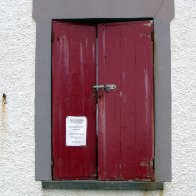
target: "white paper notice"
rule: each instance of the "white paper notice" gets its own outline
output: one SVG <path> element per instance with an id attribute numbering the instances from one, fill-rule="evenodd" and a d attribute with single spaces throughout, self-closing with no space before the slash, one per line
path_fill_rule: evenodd
<path id="1" fill-rule="evenodd" d="M 86 145 L 86 141 L 87 123 L 87 118 L 84 116 L 67 116 L 66 119 L 66 146 L 84 146 Z"/>

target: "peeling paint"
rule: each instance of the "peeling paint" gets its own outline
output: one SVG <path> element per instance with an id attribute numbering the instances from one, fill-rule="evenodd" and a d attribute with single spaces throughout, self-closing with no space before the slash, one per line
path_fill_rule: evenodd
<path id="1" fill-rule="evenodd" d="M 104 150 L 103 154 L 104 158 L 103 157 L 104 164 L 103 162 L 104 172 L 105 170 L 104 174 L 106 175 L 107 169 L 107 164 L 106 159 L 107 161 L 106 156 L 107 158 L 106 151 L 106 113 L 105 113 L 106 111 L 105 106 L 106 108 L 105 103 L 106 105 L 105 94 L 102 99 L 99 103 L 99 109 L 100 107 L 99 113 L 102 114 L 98 117 L 100 117 L 100 121 L 99 121 L 101 125 L 101 128 L 99 129 L 99 124 L 98 127 L 99 130 L 103 130 L 101 131 L 103 132 L 99 133 L 105 136 L 102 136 L 103 140 L 102 142 L 103 146 L 103 150 Z"/>
<path id="2" fill-rule="evenodd" d="M 106 52 L 105 43 L 105 27 L 103 27 L 103 53 L 104 57 L 106 56 Z M 104 59 L 105 59 L 106 58 L 104 58 Z"/>
<path id="3" fill-rule="evenodd" d="M 93 64 L 95 64 L 95 44 L 93 44 L 92 47 L 92 54 L 93 60 Z"/>
<path id="4" fill-rule="evenodd" d="M 64 44 L 63 42 L 64 49 L 63 52 L 64 58 L 65 72 L 67 77 L 69 74 L 69 42 L 66 36 L 64 34 L 63 39 Z"/>
<path id="5" fill-rule="evenodd" d="M 149 83 L 148 78 L 148 72 L 146 67 L 144 70 L 145 82 L 144 80 L 145 84 L 145 104 L 146 118 L 146 124 L 148 127 L 148 121 L 149 111 L 149 107 L 148 92 L 148 87 Z"/>
<path id="6" fill-rule="evenodd" d="M 80 83 L 82 86 L 82 100 L 83 112 L 84 114 L 84 104 L 85 100 L 84 95 L 84 57 L 83 52 L 84 54 L 83 49 L 83 44 L 84 43 L 80 42 Z"/>
<path id="7" fill-rule="evenodd" d="M 85 40 L 86 50 L 88 47 L 88 38 L 86 38 Z"/>
<path id="8" fill-rule="evenodd" d="M 123 102 L 127 102 L 127 95 L 126 84 L 126 80 L 125 73 L 123 70 L 122 74 L 123 84 L 123 90 L 124 88 L 123 93 Z M 121 92 L 122 94 L 122 91 Z"/>
<path id="9" fill-rule="evenodd" d="M 81 41 L 80 44 L 80 68 L 81 78 L 85 77 L 84 76 L 84 63 L 83 50 L 83 45 Z"/>
<path id="10" fill-rule="evenodd" d="M 146 26 L 151 27 L 151 26 L 153 22 L 152 20 L 149 22 L 144 24 L 144 26 Z"/>

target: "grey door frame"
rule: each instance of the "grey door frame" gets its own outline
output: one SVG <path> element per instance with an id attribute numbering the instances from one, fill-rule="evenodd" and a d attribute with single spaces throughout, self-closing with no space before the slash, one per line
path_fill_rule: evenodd
<path id="1" fill-rule="evenodd" d="M 117 1 L 119 0 L 85 0 L 81 1 L 65 0 L 67 1 L 61 0 L 56 1 L 50 0 L 33 0 L 33 17 L 36 22 L 36 44 L 35 67 L 35 180 L 48 181 L 52 180 L 52 174 L 51 165 L 52 161 L 51 124 L 51 37 L 52 19 L 78 19 L 117 20 L 126 20 L 148 18 L 152 18 L 154 21 L 154 66 L 155 100 L 155 178 L 157 182 L 171 181 L 171 95 L 171 63 L 170 40 L 170 23 L 174 16 L 174 0 L 131 0 L 133 1 L 125 0 Z"/>

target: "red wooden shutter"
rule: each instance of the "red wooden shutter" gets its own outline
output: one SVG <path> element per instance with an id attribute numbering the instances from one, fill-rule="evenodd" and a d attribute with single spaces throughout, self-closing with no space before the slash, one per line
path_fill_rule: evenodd
<path id="1" fill-rule="evenodd" d="M 153 162 L 154 156 L 154 124 L 153 95 L 153 43 L 151 39 L 151 34 L 153 30 L 151 21 L 141 21 L 137 22 L 113 23 L 100 24 L 98 27 L 98 44 L 99 64 L 98 69 L 99 71 L 98 84 L 116 84 L 118 88 L 114 91 L 104 92 L 98 103 L 99 122 L 98 137 L 98 174 L 100 180 L 136 180 L 147 179 L 154 180 Z"/>
<path id="2" fill-rule="evenodd" d="M 53 168 L 53 180 L 72 179 L 94 179 L 96 172 L 96 122 L 95 118 L 96 114 L 96 107 L 93 95 L 92 87 L 95 83 L 96 67 L 95 47 L 96 41 L 96 26 L 83 24 L 60 22 L 53 22 L 53 29 L 54 35 L 52 47 L 52 137 L 53 159 L 54 163 Z M 87 137 L 86 146 L 66 146 L 66 116 L 85 116 L 87 119 Z"/>

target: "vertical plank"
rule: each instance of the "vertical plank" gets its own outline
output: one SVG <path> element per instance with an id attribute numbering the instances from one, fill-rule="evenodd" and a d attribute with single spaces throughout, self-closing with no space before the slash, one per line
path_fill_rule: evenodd
<path id="1" fill-rule="evenodd" d="M 153 96 L 153 44 L 151 38 L 151 33 L 153 29 L 152 25 L 152 21 L 142 21 L 138 22 L 112 23 L 99 25 L 99 84 L 113 83 L 117 85 L 117 91 L 105 92 L 99 100 L 99 133 L 98 137 L 99 141 L 98 145 L 99 149 L 98 155 L 99 178 L 103 180 L 138 180 L 145 179 L 154 180 L 153 160 L 154 156 L 154 119 Z"/>
<path id="2" fill-rule="evenodd" d="M 74 179 L 95 179 L 96 175 L 96 118 L 95 120 L 96 113 L 95 100 L 93 96 L 92 86 L 95 84 L 95 73 L 96 64 L 95 60 L 96 28 L 94 25 L 88 25 L 73 23 L 60 22 L 54 21 L 53 26 L 54 38 L 52 48 L 52 128 L 53 158 L 54 162 L 53 169 L 53 180 Z M 87 142 L 86 146 L 66 146 L 66 123 L 65 121 L 67 116 L 87 116 Z"/>
<path id="3" fill-rule="evenodd" d="M 120 106 L 119 88 L 120 86 L 120 73 L 118 68 L 120 65 L 121 57 L 117 54 L 119 50 L 120 46 L 120 29 L 109 26 L 101 23 L 98 27 L 98 74 L 98 84 L 117 84 L 117 90 L 105 93 L 103 93 L 98 102 L 98 164 L 98 175 L 100 180 L 107 179 L 116 179 L 119 177 L 120 157 L 120 128 L 120 112 L 119 114 Z"/>

